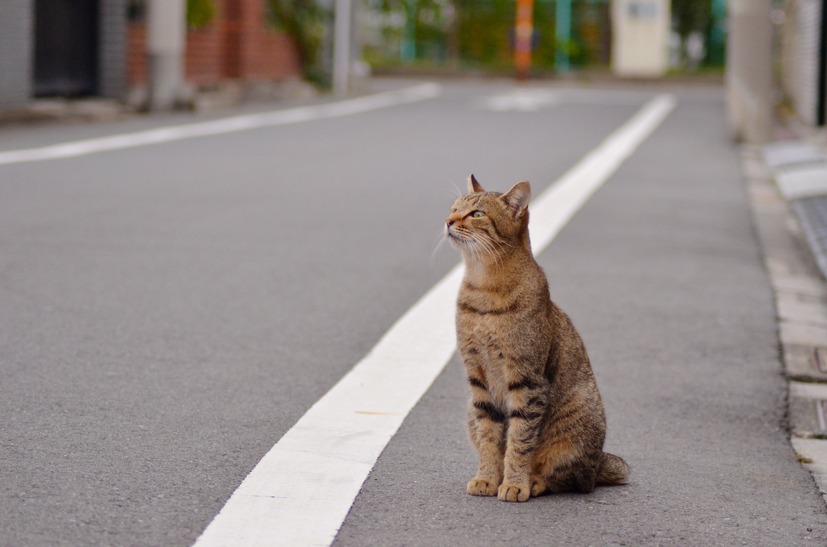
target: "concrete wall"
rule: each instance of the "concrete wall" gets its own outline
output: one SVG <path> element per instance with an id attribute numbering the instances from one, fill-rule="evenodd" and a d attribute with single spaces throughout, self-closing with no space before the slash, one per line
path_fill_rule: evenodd
<path id="1" fill-rule="evenodd" d="M 34 23 L 33 19 L 34 7 L 33 0 L 1 0 L 0 5 L 0 108 L 16 107 L 25 105 L 31 96 L 33 84 L 33 45 Z"/>
<path id="2" fill-rule="evenodd" d="M 669 36 L 671 16 L 670 11 L 670 4 L 668 0 L 612 0 L 612 69 L 614 73 L 624 77 L 660 77 L 666 73 L 669 63 Z"/>

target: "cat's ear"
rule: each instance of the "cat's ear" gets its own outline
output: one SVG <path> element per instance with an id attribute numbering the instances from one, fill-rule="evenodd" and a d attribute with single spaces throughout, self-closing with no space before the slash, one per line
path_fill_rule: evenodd
<path id="1" fill-rule="evenodd" d="M 473 174 L 470 174 L 468 178 L 468 189 L 469 193 L 485 192 L 484 188 L 480 185 L 476 179 Z"/>
<path id="2" fill-rule="evenodd" d="M 503 200 L 514 217 L 522 216 L 527 209 L 531 196 L 531 191 L 529 183 L 526 180 L 515 184 L 509 191 L 502 195 L 501 199 Z"/>

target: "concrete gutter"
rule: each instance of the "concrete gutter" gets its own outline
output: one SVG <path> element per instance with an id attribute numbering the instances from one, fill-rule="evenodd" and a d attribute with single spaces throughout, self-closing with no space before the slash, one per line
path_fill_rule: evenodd
<path id="1" fill-rule="evenodd" d="M 813 475 L 823 497 L 827 500 L 827 281 L 827 154 L 818 146 L 807 141 L 789 140 L 762 147 L 744 147 L 742 154 L 742 164 L 756 229 L 775 297 L 781 353 L 785 375 L 789 381 L 788 418 L 792 444 L 799 460 Z"/>

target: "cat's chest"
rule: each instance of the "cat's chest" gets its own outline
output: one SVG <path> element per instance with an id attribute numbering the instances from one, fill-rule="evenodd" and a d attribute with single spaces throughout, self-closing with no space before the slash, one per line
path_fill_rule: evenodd
<path id="1" fill-rule="evenodd" d="M 489 342 L 499 343 L 505 341 L 510 333 L 514 330 L 518 322 L 525 319 L 525 312 L 530 304 L 531 296 L 519 283 L 480 288 L 466 281 L 459 293 L 457 303 L 457 324 L 460 330 L 479 338 L 484 338 Z"/>
<path id="2" fill-rule="evenodd" d="M 457 314 L 457 327 L 460 350 L 464 360 L 482 368 L 484 376 L 488 379 L 489 388 L 497 390 L 499 385 L 507 386 L 507 368 L 509 364 L 509 357 L 515 354 L 517 338 L 516 333 L 520 330 L 522 302 L 514 294 L 498 298 L 475 291 L 463 291 L 458 301 Z"/>
<path id="3" fill-rule="evenodd" d="M 514 355 L 514 350 L 507 337 L 498 332 L 494 331 L 485 333 L 478 339 L 481 343 L 480 356 L 481 354 L 480 364 L 488 381 L 489 388 L 495 397 L 500 393 L 504 398 L 507 388 L 509 375 L 508 368 L 514 368 L 514 364 L 508 357 Z"/>

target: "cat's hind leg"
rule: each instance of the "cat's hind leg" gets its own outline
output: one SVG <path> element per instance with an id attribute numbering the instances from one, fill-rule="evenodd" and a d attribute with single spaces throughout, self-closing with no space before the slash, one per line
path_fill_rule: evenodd
<path id="1" fill-rule="evenodd" d="M 538 497 L 543 495 L 549 492 L 548 483 L 544 477 L 540 475 L 531 475 L 531 482 L 530 497 Z"/>
<path id="2" fill-rule="evenodd" d="M 585 454 L 582 447 L 577 447 L 569 439 L 560 439 L 542 444 L 538 449 L 533 463 L 532 478 L 537 477 L 544 479 L 542 484 L 539 480 L 536 486 L 532 485 L 532 495 L 536 496 L 542 493 L 558 493 L 572 491 L 577 491 L 586 493 L 594 491 L 597 479 L 597 460 Z"/>
<path id="3" fill-rule="evenodd" d="M 592 462 L 580 460 L 575 460 L 558 466 L 553 469 L 546 479 L 548 493 L 554 493 L 571 492 L 590 493 L 594 491 L 597 483 L 597 470 L 595 466 Z"/>

